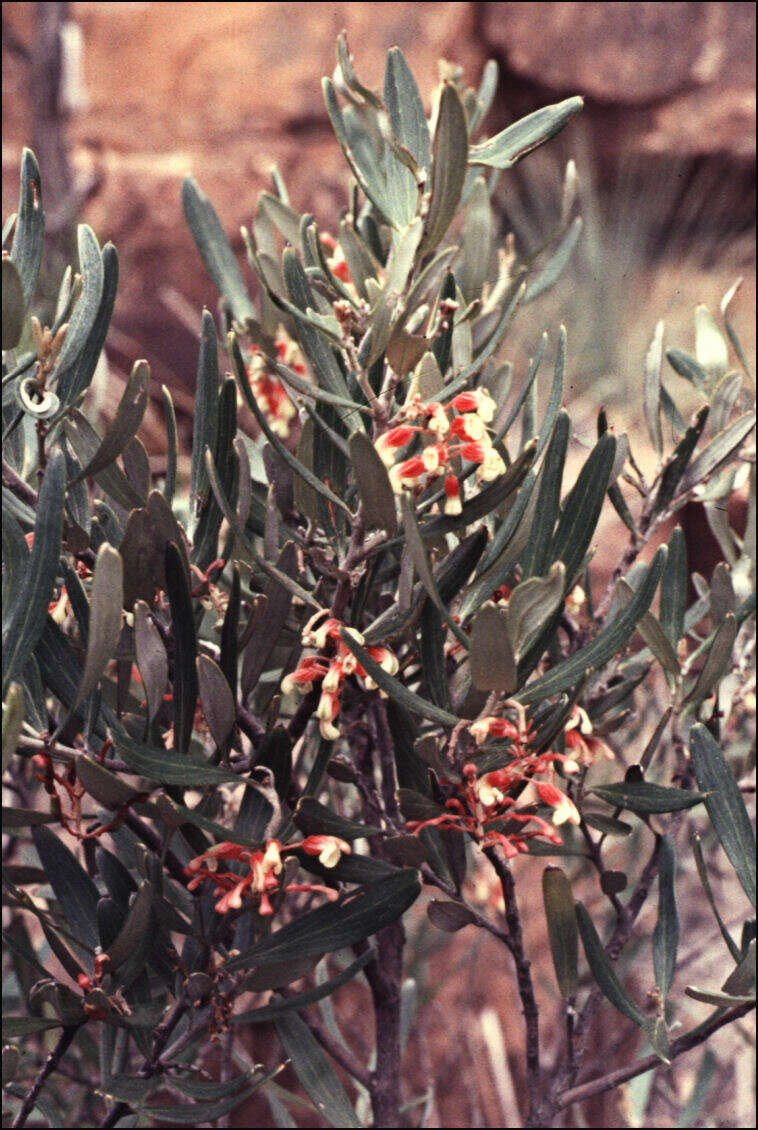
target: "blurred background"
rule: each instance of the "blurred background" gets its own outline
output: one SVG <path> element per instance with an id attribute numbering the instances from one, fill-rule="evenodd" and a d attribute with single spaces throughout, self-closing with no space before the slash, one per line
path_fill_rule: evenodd
<path id="1" fill-rule="evenodd" d="M 731 313 L 751 365 L 755 356 L 755 4 L 749 3 L 5 3 L 2 10 L 3 216 L 16 209 L 21 148 L 30 144 L 40 161 L 49 234 L 41 282 L 52 303 L 65 263 L 75 260 L 75 224 L 84 218 L 119 250 L 121 282 L 107 343 L 108 373 L 101 406 L 107 414 L 117 403 L 133 360 L 150 360 L 154 401 L 143 436 L 157 472 L 165 454 L 159 386 L 169 384 L 186 435 L 191 427 L 200 311 L 217 300 L 183 220 L 179 194 L 182 177 L 191 171 L 210 198 L 244 263 L 239 227 L 251 222 L 257 197 L 278 165 L 297 211 L 311 211 L 324 229 L 333 228 L 346 201 L 347 175 L 321 98 L 320 78 L 334 69 L 336 35 L 345 27 L 361 80 L 380 86 L 387 48 L 400 45 L 428 102 L 441 58 L 461 66 L 474 86 L 488 57 L 500 63 L 500 87 L 486 126 L 490 135 L 537 107 L 580 93 L 586 109 L 562 136 L 502 177 L 496 198 L 503 237 L 510 230 L 524 252 L 539 245 L 560 208 L 560 184 L 568 157 L 577 160 L 584 231 L 569 271 L 557 288 L 531 305 L 506 345 L 518 377 L 542 330 L 568 324 L 571 395 L 585 405 L 588 437 L 601 402 L 620 431 L 641 422 L 643 359 L 658 318 L 666 320 L 666 345 L 693 352 L 695 304 L 704 303 L 716 314 L 723 294 L 740 275 L 745 279 Z M 431 1076 L 439 1080 L 426 1125 L 518 1125 L 522 1038 L 517 1000 L 509 976 L 492 976 L 491 938 L 444 937 L 421 918 L 409 926 L 422 1022 L 406 1062 L 416 1094 Z M 702 1058 L 697 1054 L 588 1106 L 586 1123 L 570 1111 L 566 1125 L 696 1125 L 681 1119 Z M 739 1126 L 753 1123 L 752 1057 L 736 1025 L 712 1044 L 718 1063 L 701 1116 L 704 1125 Z M 557 1005 L 545 944 L 541 906 L 530 917 L 528 887 L 539 887 L 540 862 L 524 862 L 527 941 L 535 946 L 538 989 L 546 1005 L 546 1045 L 551 1048 L 550 1001 Z M 715 929 L 701 897 L 686 910 L 688 960 L 682 984 L 706 980 Z M 371 1046 L 359 989 L 337 997 L 335 1008 L 361 1055 Z M 597 1039 L 611 1041 L 619 1017 L 602 1010 Z M 609 1062 L 638 1053 L 631 1034 L 627 1042 L 609 1046 Z M 273 1041 L 260 1031 L 251 1052 L 264 1060 Z M 640 937 L 652 928 L 651 909 L 641 917 Z M 265 1110 L 240 1115 L 244 1119 L 270 1117 Z M 642 997 L 650 985 L 632 986 Z"/>

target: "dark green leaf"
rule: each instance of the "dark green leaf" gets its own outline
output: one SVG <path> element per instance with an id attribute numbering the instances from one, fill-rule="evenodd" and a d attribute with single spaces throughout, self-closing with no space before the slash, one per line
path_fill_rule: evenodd
<path id="1" fill-rule="evenodd" d="M 696 832 L 691 835 L 691 843 L 697 871 L 702 885 L 725 943 L 733 959 L 737 964 L 740 960 L 741 952 L 728 931 L 716 904 L 703 854 L 700 837 Z"/>
<path id="2" fill-rule="evenodd" d="M 191 500 L 205 499 L 208 488 L 207 473 L 205 467 L 205 448 L 215 451 L 218 413 L 219 386 L 218 347 L 214 320 L 209 311 L 203 311 L 195 397 L 190 485 Z"/>
<path id="3" fill-rule="evenodd" d="M 756 418 L 755 412 L 748 412 L 741 416 L 716 436 L 692 462 L 684 473 L 678 487 L 678 493 L 684 493 L 704 481 L 726 460 L 737 450 L 743 441 L 755 426 Z"/>
<path id="4" fill-rule="evenodd" d="M 165 554 L 166 592 L 169 599 L 174 640 L 174 670 L 173 693 L 174 719 L 174 749 L 183 754 L 188 753 L 198 696 L 198 682 L 196 666 L 197 642 L 192 599 L 178 548 L 173 542 L 168 542 Z"/>
<path id="5" fill-rule="evenodd" d="M 527 545 L 522 558 L 522 576 L 524 580 L 532 576 L 541 576 L 546 572 L 550 562 L 550 550 L 560 503 L 560 494 L 564 467 L 570 432 L 570 419 L 566 410 L 561 410 L 558 416 L 546 454 L 540 478 L 540 484 L 534 520 Z"/>
<path id="6" fill-rule="evenodd" d="M 62 1022 L 57 1019 L 49 1019 L 38 1017 L 10 1016 L 2 1017 L 2 1039 L 7 1039 L 19 1037 L 24 1037 L 55 1028 L 62 1027 Z"/>
<path id="7" fill-rule="evenodd" d="M 68 368 L 59 372 L 56 390 L 64 410 L 74 404 L 81 394 L 89 388 L 106 338 L 115 302 L 119 273 L 118 255 L 112 244 L 108 243 L 102 250 L 103 284 L 98 310 L 84 346 Z"/>
<path id="8" fill-rule="evenodd" d="M 32 837 L 36 850 L 54 893 L 62 909 L 72 933 L 83 946 L 92 951 L 100 944 L 97 928 L 97 903 L 100 896 L 94 883 L 68 848 L 64 846 L 55 834 L 43 825 L 32 828 Z"/>
<path id="9" fill-rule="evenodd" d="M 664 466 L 652 512 L 654 516 L 667 508 L 676 494 L 678 486 L 703 431 L 708 417 L 709 409 L 707 405 L 699 410 L 692 424 L 688 428 Z"/>
<path id="10" fill-rule="evenodd" d="M 571 258 L 582 231 L 583 223 L 581 217 L 576 217 L 568 227 L 556 249 L 539 272 L 527 286 L 524 296 L 524 303 L 531 302 L 553 287 L 563 273 Z"/>
<path id="11" fill-rule="evenodd" d="M 426 219 L 425 231 L 421 250 L 425 256 L 435 250 L 445 234 L 458 208 L 467 171 L 468 136 L 465 112 L 457 91 L 451 83 L 445 83 L 441 94 L 434 138 L 429 208 Z"/>
<path id="12" fill-rule="evenodd" d="M 733 613 L 727 613 L 723 621 L 718 627 L 709 648 L 705 662 L 692 689 L 687 696 L 685 702 L 696 704 L 706 697 L 731 668 L 733 650 L 738 628 L 737 622 Z"/>
<path id="13" fill-rule="evenodd" d="M 687 550 L 684 534 L 680 526 L 676 526 L 670 536 L 668 543 L 668 556 L 661 584 L 659 620 L 662 627 L 672 646 L 676 648 L 684 633 L 684 616 L 686 608 L 688 579 Z"/>
<path id="14" fill-rule="evenodd" d="M 421 169 L 429 169 L 431 162 L 431 149 L 428 125 L 422 101 L 415 81 L 401 50 L 397 46 L 388 50 L 384 84 L 384 98 L 390 114 L 390 121 L 396 141 L 407 149 Z"/>
<path id="15" fill-rule="evenodd" d="M 127 382 L 114 419 L 104 436 L 96 452 L 86 464 L 75 481 L 96 476 L 115 462 L 135 435 L 140 425 L 147 406 L 150 374 L 149 367 L 145 361 L 136 361 Z"/>
<path id="16" fill-rule="evenodd" d="M 577 922 L 570 882 L 561 868 L 550 866 L 544 870 L 542 878 L 543 900 L 553 963 L 559 988 L 565 1002 L 572 1003 L 576 995 L 578 986 L 578 941 Z"/>
<path id="17" fill-rule="evenodd" d="M 318 834 L 325 834 L 338 837 L 345 840 L 351 840 L 376 834 L 381 829 L 351 820 L 337 814 L 311 796 L 304 795 L 299 799 L 292 818 L 294 823 L 305 835 Z"/>
<path id="18" fill-rule="evenodd" d="M 354 654 L 368 675 L 373 679 L 377 686 L 407 710 L 444 726 L 456 726 L 460 719 L 428 702 L 405 687 L 401 682 L 389 675 L 349 633 L 341 629 L 341 638 L 350 651 Z"/>
<path id="19" fill-rule="evenodd" d="M 247 316 L 254 319 L 255 313 L 233 253 L 215 210 L 209 199 L 200 189 L 193 177 L 186 177 L 182 185 L 182 203 L 185 217 L 206 268 L 219 293 L 230 305 L 234 318 L 242 324 Z"/>
<path id="20" fill-rule="evenodd" d="M 136 790 L 124 782 L 114 773 L 86 755 L 82 754 L 75 759 L 77 778 L 87 793 L 102 805 L 110 808 L 119 807 L 135 799 L 138 795 Z"/>
<path id="21" fill-rule="evenodd" d="M 401 507 L 407 546 L 412 558 L 417 573 L 426 592 L 445 623 L 462 646 L 467 650 L 469 645 L 468 637 L 456 622 L 442 600 L 436 585 L 419 530 L 412 504 L 408 495 L 404 493 L 401 498 Z"/>
<path id="22" fill-rule="evenodd" d="M 666 350 L 666 357 L 669 363 L 676 373 L 686 379 L 701 392 L 705 391 L 707 383 L 707 374 L 694 358 L 677 349 Z"/>
<path id="23" fill-rule="evenodd" d="M 742 795 L 731 770 L 719 746 L 705 726 L 697 724 L 690 730 L 690 748 L 693 770 L 699 787 L 707 793 L 705 804 L 714 829 L 725 852 L 736 872 L 739 880 L 752 905 L 756 905 L 755 837 Z"/>
<path id="24" fill-rule="evenodd" d="M 685 810 L 706 800 L 704 793 L 667 787 L 644 781 L 629 781 L 610 785 L 594 787 L 591 792 L 613 806 L 627 809 L 638 814 L 657 814 Z"/>
<path id="25" fill-rule="evenodd" d="M 15 265 L 22 282 L 25 307 L 31 302 L 38 277 L 42 256 L 45 220 L 42 204 L 40 172 L 36 157 L 30 149 L 24 147 L 21 160 L 19 204 L 10 258 Z"/>
<path id="26" fill-rule="evenodd" d="M 235 723 L 236 717 L 236 705 L 226 677 L 217 664 L 204 653 L 197 656 L 197 670 L 200 701 L 204 717 L 208 725 L 212 739 L 218 747 L 223 746 Z"/>
<path id="27" fill-rule="evenodd" d="M 92 229 L 87 224 L 79 224 L 77 231 L 79 261 L 83 284 L 82 292 L 71 315 L 64 343 L 56 362 L 52 376 L 53 380 L 79 362 L 80 355 L 86 346 L 97 320 L 100 309 L 104 283 L 104 266 L 99 244 Z"/>
<path id="28" fill-rule="evenodd" d="M 170 751 L 150 747 L 116 731 L 113 735 L 114 747 L 119 756 L 132 772 L 149 780 L 168 785 L 177 785 L 185 787 L 195 787 L 207 784 L 238 783 L 242 780 L 238 775 L 188 756 L 176 755 Z"/>
<path id="29" fill-rule="evenodd" d="M 152 721 L 160 708 L 168 680 L 168 659 L 163 641 L 151 617 L 148 605 L 139 599 L 134 606 L 134 633 L 135 657 L 145 691 L 148 715 L 148 719 Z"/>
<path id="30" fill-rule="evenodd" d="M 569 586 L 577 574 L 595 532 L 614 462 L 616 450 L 616 438 L 607 434 L 601 437 L 585 463 L 563 506 L 563 511 L 551 545 L 550 561 L 562 560 L 566 567 L 566 581 Z"/>
<path id="31" fill-rule="evenodd" d="M 114 655 L 121 634 L 123 597 L 123 562 L 118 552 L 105 542 L 99 549 L 95 563 L 89 605 L 90 611 L 86 658 L 80 684 L 75 701 L 71 709 L 72 714 L 97 684 L 107 665 Z"/>
<path id="32" fill-rule="evenodd" d="M 257 620 L 244 651 L 241 681 L 243 695 L 247 698 L 255 688 L 270 656 L 279 641 L 279 637 L 289 615 L 292 603 L 292 592 L 273 577 L 268 577 L 264 587 L 266 602 L 262 613 Z M 277 571 L 285 577 L 294 578 L 298 571 L 297 549 L 293 541 L 288 541 L 283 547 L 276 564 Z"/>
<path id="33" fill-rule="evenodd" d="M 318 1111 L 331 1127 L 359 1127 L 363 1125 L 349 1101 L 325 1054 L 304 1021 L 296 1013 L 275 1017 L 274 1022 L 278 1037 L 302 1086 L 314 1103 Z"/>
<path id="34" fill-rule="evenodd" d="M 541 701 L 574 685 L 584 674 L 588 668 L 599 668 L 625 647 L 639 619 L 649 608 L 662 573 L 666 558 L 666 548 L 662 546 L 657 551 L 633 599 L 593 641 L 521 691 L 518 696 L 519 700 L 526 705 Z"/>
<path id="35" fill-rule="evenodd" d="M 3 696 L 13 678 L 22 672 L 43 631 L 58 569 L 60 555 L 66 478 L 64 454 L 56 449 L 50 457 L 39 494 L 34 531 L 34 542 L 23 582 L 22 592 L 9 624 L 3 650 Z"/>
<path id="36" fill-rule="evenodd" d="M 476 915 L 466 906 L 460 903 L 441 899 L 432 899 L 427 908 L 427 915 L 430 921 L 439 929 L 449 933 L 454 933 L 468 925 L 476 922 Z"/>
<path id="37" fill-rule="evenodd" d="M 131 958 L 145 938 L 149 936 L 154 893 L 152 886 L 146 881 L 142 881 L 128 911 L 122 927 L 118 935 L 108 948 L 112 968 L 116 970 Z"/>
<path id="38" fill-rule="evenodd" d="M 65 422 L 65 434 L 80 464 L 85 467 L 98 453 L 104 440 L 77 409 L 71 409 L 67 414 Z M 140 507 L 144 502 L 115 461 L 95 474 L 96 480 L 110 498 L 124 509 L 128 511 L 135 507 Z"/>
<path id="39" fill-rule="evenodd" d="M 652 613 L 648 611 L 638 620 L 637 631 L 665 670 L 675 677 L 679 676 L 679 664 L 676 653 L 661 625 Z M 634 589 L 624 578 L 620 578 L 617 591 L 617 596 L 621 607 L 625 606 L 634 597 Z"/>
<path id="40" fill-rule="evenodd" d="M 660 840 L 658 866 L 658 883 L 659 887 L 658 916 L 652 939 L 653 956 L 656 984 L 663 1000 L 667 998 L 674 976 L 679 938 L 679 922 L 675 892 L 675 880 L 676 862 L 673 842 L 670 836 L 664 835 Z"/>
<path id="41" fill-rule="evenodd" d="M 269 1004 L 260 1008 L 234 1015 L 231 1020 L 232 1024 L 262 1023 L 295 1009 L 299 1010 L 330 996 L 340 987 L 355 977 L 375 955 L 373 949 L 367 949 L 360 957 L 339 974 L 314 988 L 281 1000 L 275 999 Z"/>
<path id="42" fill-rule="evenodd" d="M 339 904 L 328 904 L 303 915 L 257 943 L 246 951 L 228 961 L 225 968 L 231 972 L 235 969 L 321 955 L 356 943 L 395 921 L 415 900 L 420 892 L 420 884 L 417 871 L 405 869 L 389 875 L 369 887 L 363 888 Z"/>

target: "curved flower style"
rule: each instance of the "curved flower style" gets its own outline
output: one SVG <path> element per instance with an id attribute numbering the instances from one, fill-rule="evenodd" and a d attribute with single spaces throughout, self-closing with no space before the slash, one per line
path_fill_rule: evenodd
<path id="1" fill-rule="evenodd" d="M 258 913 L 264 917 L 273 915 L 275 911 L 270 899 L 273 894 L 306 891 L 324 894 L 331 902 L 337 898 L 337 891 L 319 884 L 287 883 L 282 886 L 280 877 L 283 871 L 283 854 L 300 849 L 309 855 L 317 856 L 323 866 L 330 869 L 336 866 L 342 855 L 351 853 L 350 845 L 337 837 L 326 835 L 311 835 L 301 842 L 283 846 L 276 840 L 268 840 L 264 849 L 254 851 L 226 841 L 217 844 L 192 860 L 184 870 L 190 878 L 188 889 L 193 890 L 208 878 L 213 882 L 218 899 L 214 908 L 220 915 L 241 908 L 245 899 L 258 901 Z M 247 867 L 247 873 L 219 870 L 219 861 L 233 860 Z"/>
<path id="2" fill-rule="evenodd" d="M 356 629 L 344 626 L 341 622 L 321 610 L 309 620 L 303 629 L 302 642 L 305 646 L 315 646 L 319 652 L 329 649 L 334 654 L 330 657 L 320 655 L 307 657 L 301 660 L 296 670 L 282 679 L 282 693 L 286 695 L 295 690 L 302 694 L 308 693 L 317 679 L 322 679 L 321 695 L 315 714 L 319 718 L 321 735 L 326 740 L 335 740 L 341 732 L 334 724 L 340 710 L 340 692 L 345 678 L 350 675 L 359 676 L 367 690 L 377 689 L 376 685 L 341 639 L 339 629 L 343 627 L 363 646 L 364 638 Z M 372 659 L 392 676 L 398 671 L 399 663 L 393 652 L 382 646 L 368 646 L 367 650 Z"/>
<path id="3" fill-rule="evenodd" d="M 494 417 L 497 405 L 484 388 L 459 393 L 446 405 L 436 401 L 424 402 L 417 396 L 412 395 L 401 410 L 398 418 L 406 421 L 397 424 L 381 435 L 375 442 L 376 449 L 388 469 L 393 490 L 397 493 L 444 475 L 445 500 L 443 509 L 446 514 L 457 514 L 461 512 L 462 501 L 460 484 L 451 467 L 451 462 L 456 456 L 476 465 L 476 482 L 490 482 L 506 471 L 505 463 L 494 445 L 488 429 Z M 417 436 L 421 437 L 424 446 L 420 452 L 396 463 L 396 456 Z"/>

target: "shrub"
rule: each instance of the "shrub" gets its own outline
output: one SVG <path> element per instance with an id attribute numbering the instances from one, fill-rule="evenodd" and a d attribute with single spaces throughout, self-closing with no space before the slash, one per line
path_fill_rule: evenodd
<path id="1" fill-rule="evenodd" d="M 361 85 L 341 37 L 334 80 L 323 80 L 327 109 L 352 176 L 348 204 L 333 236 L 293 208 L 278 172 L 244 237 L 258 298 L 251 297 L 212 205 L 191 177 L 182 186 L 183 211 L 220 300 L 219 320 L 203 312 L 189 481 L 181 474 L 171 393 L 163 388 L 168 446 L 167 474 L 156 480 L 137 434 L 149 399 L 149 364 L 136 362 L 114 418 L 101 436 L 86 415 L 87 395 L 107 333 L 119 276 L 116 250 L 79 226 L 79 273 L 66 272 L 50 328 L 30 314 L 43 245 L 42 189 L 34 154 L 23 152 L 19 212 L 5 224 L 3 262 L 3 661 L 4 887 L 7 911 L 3 1084 L 14 1127 L 40 1117 L 53 1125 L 211 1124 L 260 1089 L 281 1125 L 288 1093 L 271 1082 L 287 1059 L 316 1111 L 330 1126 L 419 1124 L 419 1098 L 402 1092 L 402 1047 L 414 1014 L 403 976 L 404 916 L 425 890 L 427 916 L 439 931 L 486 930 L 503 945 L 503 969 L 514 970 L 525 1023 L 525 1124 L 550 1124 L 564 1109 L 677 1057 L 754 1007 L 755 920 L 745 915 L 739 943 L 724 926 L 699 838 L 687 845 L 688 810 L 702 811 L 754 907 L 753 833 L 734 771 L 744 764 L 751 733 L 755 500 L 742 543 L 727 524 L 724 503 L 754 462 L 749 372 L 723 299 L 724 334 L 705 306 L 696 311 L 696 357 L 670 348 L 666 362 L 698 391 L 703 406 L 687 424 L 663 381 L 664 325 L 658 324 L 643 369 L 641 400 L 658 468 L 642 475 L 629 442 L 598 412 L 597 437 L 570 487 L 563 484 L 572 427 L 566 396 L 567 332 L 561 327 L 542 412 L 537 382 L 548 339 L 543 335 L 514 398 L 502 349 L 512 319 L 556 281 L 579 236 L 573 162 L 567 169 L 562 210 L 538 255 L 524 262 L 510 239 L 498 250 L 490 195 L 499 177 L 566 126 L 583 105 L 578 97 L 541 110 L 490 138 L 477 140 L 497 83 L 493 63 L 475 92 L 449 67 L 427 114 L 402 53 L 389 51 L 382 95 Z M 706 987 L 685 989 L 703 1019 L 678 1035 L 684 999 L 672 991 L 679 937 L 676 890 L 685 859 L 694 860 L 726 947 Z M 544 918 L 567 1031 L 555 1064 L 540 1047 L 539 1012 L 518 906 L 523 855 L 558 858 L 543 871 Z M 354 978 L 366 979 L 374 1014 L 375 1048 L 368 1063 L 310 1008 Z M 691 498 L 701 499 L 725 555 L 710 584 L 694 574 L 679 527 L 642 560 L 649 543 Z M 643 1033 L 653 1052 L 615 1071 L 588 1043 L 602 996 Z M 657 880 L 651 999 L 641 1004 L 614 969 Z M 250 1062 L 237 1038 L 247 1026 L 272 1021 L 281 1047 L 273 1072 Z M 599 526 L 629 539 L 603 592 L 591 563 Z M 648 970 L 648 953 L 636 950 L 633 967 Z M 54 1073 L 65 1070 L 66 1107 Z"/>

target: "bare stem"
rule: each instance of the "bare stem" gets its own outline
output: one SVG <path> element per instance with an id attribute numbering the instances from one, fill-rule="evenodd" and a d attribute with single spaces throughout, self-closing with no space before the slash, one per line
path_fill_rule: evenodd
<path id="1" fill-rule="evenodd" d="M 64 1028 L 55 1047 L 45 1061 L 25 1098 L 17 1115 L 12 1124 L 13 1128 L 23 1127 L 32 1111 L 46 1081 L 56 1069 L 72 1042 L 80 1025 L 73 1025 Z"/>

